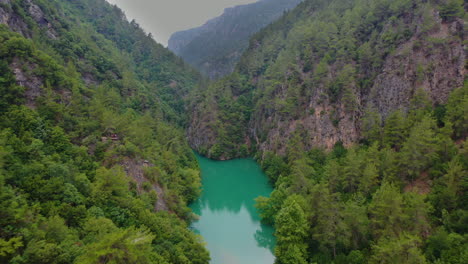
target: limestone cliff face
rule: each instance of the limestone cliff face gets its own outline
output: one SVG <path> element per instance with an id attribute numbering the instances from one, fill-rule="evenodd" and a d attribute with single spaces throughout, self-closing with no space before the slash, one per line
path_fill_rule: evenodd
<path id="1" fill-rule="evenodd" d="M 465 65 L 466 59 L 466 53 L 462 39 L 458 37 L 463 31 L 463 21 L 459 20 L 449 23 L 442 23 L 435 10 L 434 17 L 437 24 L 424 40 L 416 33 L 410 40 L 399 45 L 393 53 L 386 58 L 369 91 L 357 91 L 356 85 L 352 84 L 356 104 L 352 110 L 346 107 L 343 101 L 333 102 L 322 96 L 326 93 L 323 86 L 315 87 L 313 94 L 302 109 L 301 118 L 286 118 L 276 109 L 272 111 L 268 106 L 261 106 L 252 116 L 249 129 L 250 136 L 256 140 L 259 151 L 273 151 L 280 154 L 285 154 L 287 143 L 298 129 L 302 131 L 305 147 L 319 146 L 330 149 L 339 141 L 348 146 L 358 141 L 361 135 L 361 118 L 365 109 L 369 107 L 375 108 L 384 121 L 388 114 L 395 110 L 400 109 L 406 110 L 416 89 L 423 88 L 429 96 L 434 105 L 446 103 L 451 90 L 462 86 L 466 73 Z M 288 89 L 282 89 L 276 96 L 286 100 Z M 265 134 L 264 140 L 258 135 Z"/>
<path id="2" fill-rule="evenodd" d="M 208 153 L 208 149 L 212 147 L 218 136 L 216 132 L 218 124 L 217 125 L 218 115 L 218 109 L 212 108 L 217 104 L 213 102 L 205 104 L 200 101 L 198 101 L 189 107 L 190 115 L 189 125 L 187 130 L 187 134 L 190 146 L 194 149 L 203 154 L 207 156 L 211 157 L 213 156 Z M 225 158 L 219 157 L 221 159 Z"/>
<path id="3" fill-rule="evenodd" d="M 23 59 L 16 58 L 10 63 L 10 67 L 15 76 L 18 85 L 25 87 L 26 105 L 31 108 L 36 108 L 36 99 L 43 94 L 42 93 L 43 79 L 35 74 L 34 71 L 37 66 L 35 63 L 28 62 Z M 14 12 L 12 4 L 10 0 L 0 0 L 0 24 L 6 25 L 9 29 L 22 35 L 25 37 L 30 38 L 32 35 L 31 29 L 28 25 L 24 17 L 20 16 L 17 12 Z M 42 10 L 33 0 L 25 0 L 22 4 L 28 15 L 39 27 L 45 31 L 46 36 L 52 39 L 56 39 L 58 35 Z"/>
<path id="4" fill-rule="evenodd" d="M 463 85 L 466 74 L 466 36 L 464 30 L 464 21 L 459 18 L 449 21 L 442 21 L 437 8 L 424 6 L 420 8 L 414 7 L 413 13 L 403 11 L 397 20 L 395 16 L 388 20 L 383 20 L 371 36 L 366 36 L 358 50 L 357 55 L 344 55 L 339 59 L 327 59 L 326 66 L 320 66 L 325 59 L 316 56 L 321 51 L 313 44 L 303 41 L 298 44 L 288 44 L 289 39 L 300 38 L 294 35 L 294 30 L 273 24 L 273 28 L 282 28 L 283 32 L 270 36 L 273 29 L 252 40 L 250 46 L 238 66 L 238 71 L 248 78 L 248 85 L 254 88 L 243 94 L 254 99 L 246 106 L 252 110 L 242 138 L 237 144 L 251 146 L 251 150 L 261 152 L 272 151 L 278 154 L 285 154 L 292 139 L 298 134 L 304 148 L 321 147 L 330 149 L 339 141 L 348 147 L 362 139 L 362 119 L 368 108 L 379 114 L 383 123 L 390 113 L 398 109 L 407 110 L 415 91 L 422 88 L 430 98 L 434 105 L 445 104 L 452 90 Z M 211 116 L 206 115 L 207 110 L 197 108 L 195 103 L 189 134 L 191 146 L 210 156 L 215 148 L 222 140 L 218 135 L 227 121 L 221 122 L 215 117 L 224 113 L 214 106 L 210 106 Z M 229 92 L 218 89 L 212 97 L 211 105 L 225 105 L 227 100 L 237 104 L 242 93 L 236 95 L 236 88 L 232 85 Z M 332 43 L 344 42 L 340 37 L 340 29 L 330 27 L 329 32 L 337 31 L 336 38 Z M 241 156 L 240 152 L 230 151 L 219 156 L 226 158 Z M 336 48 L 328 46 L 323 48 L 326 52 Z M 271 43 L 282 43 L 284 47 L 276 47 Z M 308 10 L 305 16 L 309 17 L 315 13 Z M 278 36 L 286 36 L 282 41 L 276 41 Z M 393 37 L 394 43 L 389 45 L 389 36 Z M 291 24 L 286 17 L 284 24 Z M 215 120 L 208 119 L 214 116 Z M 385 46 L 392 45 L 390 49 Z"/>
<path id="5" fill-rule="evenodd" d="M 29 36 L 26 23 L 23 21 L 21 17 L 14 13 L 12 9 L 10 0 L 0 0 L 0 24 L 2 24 L 6 25 L 12 30 L 21 34 L 25 36 Z"/>
<path id="6" fill-rule="evenodd" d="M 13 11 L 13 7 L 10 0 L 0 0 L 0 23 L 8 26 L 11 30 L 21 34 L 26 37 L 31 37 L 31 33 L 29 28 L 23 17 L 22 17 Z M 27 0 L 22 3 L 26 8 L 25 9 L 28 13 L 28 14 L 41 28 L 45 30 L 46 34 L 49 38 L 55 39 L 57 38 L 57 34 L 52 25 L 46 17 L 44 13 L 40 7 L 31 0 Z"/>
<path id="7" fill-rule="evenodd" d="M 388 113 L 399 108 L 406 108 L 416 88 L 423 88 L 431 98 L 434 104 L 441 104 L 446 103 L 449 93 L 455 88 L 462 86 L 466 71 L 465 65 L 466 59 L 466 55 L 465 46 L 462 40 L 467 38 L 463 35 L 464 27 L 463 20 L 459 20 L 449 23 L 443 23 L 439 17 L 437 11 L 434 11 L 434 19 L 437 24 L 424 40 L 420 39 L 418 34 L 402 45 L 390 56 L 386 59 L 382 70 L 375 80 L 370 93 L 367 97 L 367 101 L 373 102 L 383 117 L 387 117 Z M 464 38 L 458 38 L 461 34 Z"/>

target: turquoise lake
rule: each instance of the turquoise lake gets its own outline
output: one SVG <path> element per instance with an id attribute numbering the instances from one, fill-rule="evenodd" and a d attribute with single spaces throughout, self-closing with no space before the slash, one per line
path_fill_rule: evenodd
<path id="1" fill-rule="evenodd" d="M 202 174 L 203 192 L 199 199 L 191 205 L 192 211 L 201 217 L 192 224 L 192 228 L 204 238 L 211 257 L 211 264 L 274 264 L 273 249 L 275 242 L 272 227 L 261 224 L 259 216 L 254 205 L 256 196 L 269 196 L 272 190 L 267 178 L 257 163 L 251 159 L 239 159 L 228 161 L 214 161 L 197 155 Z"/>

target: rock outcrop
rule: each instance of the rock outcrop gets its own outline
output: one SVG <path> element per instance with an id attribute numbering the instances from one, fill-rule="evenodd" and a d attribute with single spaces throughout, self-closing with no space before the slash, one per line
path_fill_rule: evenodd
<path id="1" fill-rule="evenodd" d="M 442 20 L 437 7 L 422 4 L 413 6 L 411 11 L 402 10 L 395 13 L 387 13 L 388 18 L 382 17 L 371 25 L 367 35 L 361 33 L 368 24 L 362 19 L 357 19 L 359 33 L 355 32 L 351 39 L 342 29 L 313 18 L 322 16 L 312 1 L 307 1 L 290 14 L 261 32 L 251 40 L 251 44 L 242 58 L 235 73 L 239 75 L 239 85 L 228 78 L 202 92 L 209 99 L 193 104 L 191 125 L 188 130 L 189 141 L 194 148 L 213 158 L 230 158 L 242 156 L 241 148 L 250 147 L 251 151 L 263 153 L 270 151 L 279 154 L 286 154 L 288 146 L 298 135 L 303 148 L 323 147 L 329 149 L 339 142 L 348 147 L 362 139 L 362 122 L 366 112 L 370 110 L 378 115 L 383 123 L 389 114 L 398 109 L 407 110 L 417 89 L 423 89 L 435 106 L 446 103 L 451 90 L 463 86 L 466 73 L 466 39 L 463 18 Z M 239 141 L 229 144 L 224 132 L 227 122 L 230 127 L 243 127 L 244 134 L 238 137 Z M 249 110 L 246 124 L 238 120 L 230 120 L 226 117 L 231 109 Z M 230 147 L 220 155 L 219 146 Z M 325 29 L 316 29 L 313 24 L 322 25 Z M 349 23 L 343 19 L 335 24 Z M 355 49 L 347 54 L 344 49 Z M 339 50 L 340 45 L 345 46 Z"/>
<path id="2" fill-rule="evenodd" d="M 23 35 L 28 38 L 32 36 L 31 30 L 28 26 L 23 17 L 22 17 L 13 11 L 12 6 L 10 0 L 0 0 L 0 24 L 5 24 L 12 30 Z M 45 31 L 47 36 L 52 39 L 56 39 L 58 34 L 54 29 L 53 26 L 46 17 L 43 11 L 39 5 L 35 4 L 33 0 L 27 0 L 22 3 L 26 8 L 25 8 L 31 18 Z"/>

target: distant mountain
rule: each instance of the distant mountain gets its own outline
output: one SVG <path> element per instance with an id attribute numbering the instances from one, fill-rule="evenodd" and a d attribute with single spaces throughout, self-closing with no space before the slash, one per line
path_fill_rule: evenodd
<path id="1" fill-rule="evenodd" d="M 200 27 L 174 33 L 169 40 L 168 48 L 184 59 L 189 63 L 211 78 L 216 79 L 232 72 L 236 63 L 240 58 L 242 53 L 248 46 L 250 37 L 257 32 L 281 16 L 285 11 L 293 8 L 303 0 L 261 0 L 258 2 L 225 9 L 224 13 L 220 16 L 209 21 Z"/>

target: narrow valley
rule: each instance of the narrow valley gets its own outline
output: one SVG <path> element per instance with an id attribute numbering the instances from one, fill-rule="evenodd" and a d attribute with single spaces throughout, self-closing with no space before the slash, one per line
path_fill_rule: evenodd
<path id="1" fill-rule="evenodd" d="M 467 0 L 265 0 L 226 9 L 224 14 L 201 26 L 173 34 L 168 49 L 155 41 L 156 37 L 138 24 L 138 11 L 135 20 L 129 21 L 123 10 L 105 0 L 0 0 L 0 263 L 23 264 L 377 264 L 468 264 L 468 70 Z M 211 7 L 208 0 L 193 9 L 170 13 L 174 18 L 191 20 L 200 10 Z M 143 7 L 148 1 L 164 10 L 170 0 L 138 0 Z M 216 3 L 229 6 L 229 0 Z"/>

